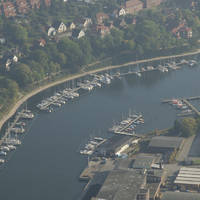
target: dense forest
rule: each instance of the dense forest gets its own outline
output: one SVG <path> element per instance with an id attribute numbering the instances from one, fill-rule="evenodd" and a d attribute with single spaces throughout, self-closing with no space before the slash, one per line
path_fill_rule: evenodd
<path id="1" fill-rule="evenodd" d="M 79 72 L 83 66 L 108 57 L 112 57 L 116 58 L 123 54 L 131 55 L 131 59 L 140 59 L 146 57 L 150 57 L 168 53 L 173 50 L 174 53 L 191 50 L 198 47 L 199 34 L 200 28 L 200 0 L 196 0 L 194 5 L 191 6 L 191 1 L 175 0 L 170 0 L 166 1 L 156 8 L 142 10 L 135 15 L 128 15 L 116 17 L 112 14 L 124 4 L 125 0 L 109 0 L 97 1 L 93 4 L 77 1 L 68 1 L 54 0 L 49 8 L 42 6 L 38 9 L 34 9 L 24 16 L 18 16 L 10 18 L 0 17 L 0 40 L 6 40 L 0 43 L 0 112 L 5 112 L 10 104 L 12 104 L 26 90 L 38 85 L 41 82 L 61 73 L 70 74 Z M 67 23 L 80 21 L 80 17 L 88 17 L 92 19 L 93 24 L 90 28 L 86 30 L 86 35 L 80 39 L 68 37 L 64 37 L 57 39 L 48 37 L 47 33 L 48 27 L 59 22 Z M 96 14 L 99 12 L 105 12 L 109 17 L 109 19 L 105 19 L 104 23 L 106 26 L 113 25 L 108 35 L 101 37 L 93 31 L 93 25 L 97 23 Z M 178 38 L 171 33 L 172 28 L 177 26 L 182 22 L 192 29 L 193 36 L 189 38 L 182 37 Z M 6 67 L 6 63 L 10 57 L 17 55 L 18 60 L 9 65 L 9 71 Z M 46 43 L 42 46 L 38 45 L 38 41 L 41 39 Z"/>

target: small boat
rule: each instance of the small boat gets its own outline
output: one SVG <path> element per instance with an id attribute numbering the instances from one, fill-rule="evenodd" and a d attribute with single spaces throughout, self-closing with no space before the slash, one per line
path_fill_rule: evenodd
<path id="1" fill-rule="evenodd" d="M 6 156 L 8 154 L 4 151 L 0 151 L 0 156 Z"/>
<path id="2" fill-rule="evenodd" d="M 16 150 L 16 147 L 13 145 L 7 145 L 10 150 Z"/>
<path id="3" fill-rule="evenodd" d="M 10 151 L 10 148 L 7 146 L 2 146 L 1 145 L 0 150 L 6 152 Z"/>
<path id="4" fill-rule="evenodd" d="M 5 160 L 4 159 L 0 159 L 0 164 L 5 163 Z"/>
<path id="5" fill-rule="evenodd" d="M 99 141 L 103 141 L 104 139 L 100 137 L 94 137 L 94 139 L 98 141 L 99 139 Z"/>
<path id="6" fill-rule="evenodd" d="M 5 162 L 5 160 L 4 159 L 0 159 L 0 164 L 6 163 Z"/>

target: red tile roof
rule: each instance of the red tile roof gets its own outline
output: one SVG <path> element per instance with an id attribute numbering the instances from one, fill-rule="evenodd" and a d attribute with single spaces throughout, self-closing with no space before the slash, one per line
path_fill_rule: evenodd
<path id="1" fill-rule="evenodd" d="M 45 5 L 48 7 L 51 5 L 51 0 L 44 0 Z"/>
<path id="2" fill-rule="evenodd" d="M 20 14 L 24 14 L 28 12 L 28 6 L 26 0 L 16 0 L 16 3 L 18 11 Z"/>
<path id="3" fill-rule="evenodd" d="M 138 5 L 142 4 L 142 2 L 138 0 L 129 0 L 128 2 L 127 0 L 125 4 L 126 8 L 138 6 Z"/>
<path id="4" fill-rule="evenodd" d="M 32 9 L 36 8 L 40 8 L 40 0 L 30 0 L 30 4 Z"/>
<path id="5" fill-rule="evenodd" d="M 8 1 L 6 2 L 1 3 L 3 4 L 3 9 L 5 17 L 9 18 L 8 17 L 16 16 L 16 10 L 13 4 L 14 3 L 12 3 Z"/>

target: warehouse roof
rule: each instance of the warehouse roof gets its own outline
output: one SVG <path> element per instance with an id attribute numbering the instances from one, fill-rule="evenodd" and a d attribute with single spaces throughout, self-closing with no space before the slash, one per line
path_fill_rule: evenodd
<path id="1" fill-rule="evenodd" d="M 131 143 L 132 140 L 134 140 L 134 137 L 121 135 L 116 135 L 112 137 L 108 139 L 106 139 L 108 140 L 96 148 L 95 152 L 98 153 L 102 152 L 102 151 L 106 152 L 113 151 L 117 151 L 115 150 L 119 148 L 123 145 Z"/>
<path id="2" fill-rule="evenodd" d="M 182 167 L 179 172 L 174 182 L 174 183 L 181 184 L 196 185 L 200 185 L 200 169 L 196 168 L 192 168 Z"/>
<path id="3" fill-rule="evenodd" d="M 164 191 L 163 196 L 161 200 L 199 200 L 200 198 L 200 194 L 198 193 L 181 192 L 180 192 L 165 192 Z"/>
<path id="4" fill-rule="evenodd" d="M 181 137 L 176 137 L 160 136 L 155 136 L 157 137 L 153 137 L 150 142 L 149 145 L 149 147 L 167 148 L 179 148 L 183 141 L 183 138 Z"/>
<path id="5" fill-rule="evenodd" d="M 98 199 L 115 200 L 135 200 L 138 192 L 139 192 L 140 188 L 144 185 L 146 175 L 139 170 L 114 170 L 110 172 L 110 173 L 107 177 L 104 183 L 97 196 Z"/>
<path id="6" fill-rule="evenodd" d="M 132 167 L 135 169 L 150 169 L 152 164 L 156 158 L 154 157 L 156 156 L 150 155 L 141 155 L 139 154 L 136 158 L 134 162 Z"/>

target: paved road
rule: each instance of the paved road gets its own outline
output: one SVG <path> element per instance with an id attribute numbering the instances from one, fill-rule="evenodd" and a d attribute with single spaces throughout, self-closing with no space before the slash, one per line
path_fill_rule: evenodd
<path id="1" fill-rule="evenodd" d="M 178 154 L 176 158 L 176 160 L 180 162 L 181 161 L 183 161 L 188 158 L 189 153 L 194 140 L 195 136 L 191 136 L 190 138 L 185 139 L 185 140 L 184 144 L 182 148 L 178 153 Z"/>

